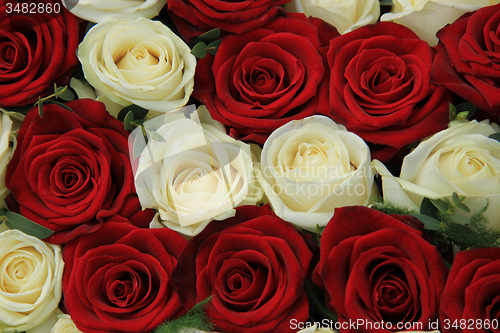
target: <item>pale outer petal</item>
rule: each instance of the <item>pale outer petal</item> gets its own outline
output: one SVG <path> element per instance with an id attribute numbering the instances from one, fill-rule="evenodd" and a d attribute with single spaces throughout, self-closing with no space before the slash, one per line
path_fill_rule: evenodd
<path id="1" fill-rule="evenodd" d="M 464 192 L 461 188 L 454 184 L 437 170 L 429 170 L 426 162 L 429 156 L 437 146 L 448 140 L 453 140 L 457 136 L 459 141 L 461 136 L 469 139 L 476 135 L 481 135 L 478 142 L 482 142 L 490 135 L 497 132 L 496 126 L 490 126 L 488 121 L 479 122 L 471 121 L 466 123 L 458 124 L 454 123 L 452 127 L 442 131 L 421 142 L 403 161 L 400 177 L 394 177 L 380 161 L 373 161 L 373 165 L 382 178 L 382 185 L 384 196 L 384 200 L 405 208 L 419 211 L 422 198 L 438 199 L 447 198 L 451 200 L 452 193 L 455 192 L 466 197 L 463 203 L 469 207 L 472 212 L 476 212 L 485 206 L 488 200 L 490 204 L 484 215 L 488 218 L 490 227 L 500 230 L 500 193 L 494 193 L 483 196 L 472 195 Z M 425 178 L 426 182 L 435 184 L 441 184 L 438 192 L 413 183 L 417 175 Z M 465 212 L 457 210 L 456 214 L 468 216 Z M 499 182 L 498 176 L 494 181 Z"/>
<path id="2" fill-rule="evenodd" d="M 137 1 L 121 0 L 114 0 L 114 2 L 118 4 L 116 7 L 110 6 L 108 2 L 101 0 L 63 0 L 63 4 L 70 7 L 76 3 L 77 3 L 70 11 L 71 13 L 80 18 L 93 22 L 100 22 L 107 19 L 114 18 L 122 18 L 127 19 L 141 17 L 152 18 L 158 15 L 161 10 L 166 4 L 168 0 L 144 0 L 142 5 L 136 6 Z"/>
<path id="3" fill-rule="evenodd" d="M 334 214 L 334 208 L 353 205 L 367 205 L 372 197 L 374 187 L 369 148 L 364 141 L 354 134 L 346 131 L 345 127 L 324 116 L 314 116 L 300 120 L 292 121 L 274 131 L 265 142 L 261 157 L 261 162 L 258 166 L 257 178 L 275 213 L 284 220 L 302 228 L 315 230 L 316 226 L 325 226 Z M 311 133 L 322 130 L 325 136 L 335 136 L 340 139 L 340 144 L 349 152 L 350 160 L 344 163 L 356 165 L 358 169 L 321 181 L 296 181 L 286 176 L 279 175 L 275 172 L 276 168 L 273 161 L 275 159 L 273 151 L 280 152 L 287 143 L 290 135 L 307 131 L 312 127 Z M 316 189 L 316 194 L 312 194 L 312 188 Z M 315 138 L 315 134 L 311 134 L 311 139 Z"/>
<path id="4" fill-rule="evenodd" d="M 393 21 L 403 25 L 411 29 L 422 39 L 428 42 L 431 46 L 435 46 L 439 42 L 436 36 L 436 32 L 448 24 L 452 23 L 465 13 L 474 11 L 482 7 L 500 3 L 500 0 L 464 0 L 460 1 L 454 0 L 426 0 L 416 1 L 414 6 L 407 0 L 393 0 L 394 4 L 394 8 L 393 12 L 383 14 L 380 19 L 382 21 Z"/>
<path id="5" fill-rule="evenodd" d="M 380 13 L 380 6 L 378 0 L 344 0 L 340 1 L 328 0 L 301 0 L 300 4 L 296 1 L 296 5 L 290 5 L 292 11 L 303 12 L 308 16 L 312 16 L 320 18 L 336 27 L 340 34 L 349 32 L 362 26 L 374 23 L 378 20 Z"/>

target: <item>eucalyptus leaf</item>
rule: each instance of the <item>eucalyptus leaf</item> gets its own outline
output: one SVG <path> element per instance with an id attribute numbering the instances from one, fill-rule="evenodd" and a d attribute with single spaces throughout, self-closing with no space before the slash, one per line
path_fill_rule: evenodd
<path id="1" fill-rule="evenodd" d="M 56 101 L 50 101 L 49 104 L 54 104 L 60 106 L 60 107 L 65 109 L 69 111 L 74 113 L 74 111 L 68 106 L 63 103 Z"/>
<path id="2" fill-rule="evenodd" d="M 207 45 L 203 42 L 199 42 L 192 48 L 191 53 L 195 56 L 200 59 L 204 58 L 207 54 Z"/>
<path id="3" fill-rule="evenodd" d="M 207 50 L 210 54 L 215 56 L 216 53 L 222 41 L 223 40 L 215 40 L 208 45 Z"/>
<path id="4" fill-rule="evenodd" d="M 118 114 L 117 119 L 122 122 L 124 121 L 125 117 L 128 113 L 130 111 L 132 111 L 134 116 L 134 120 L 137 120 L 145 118 L 149 111 L 150 110 L 146 109 L 134 104 L 127 106 L 120 110 Z"/>
<path id="5" fill-rule="evenodd" d="M 5 215 L 7 219 L 5 222 L 7 226 L 11 229 L 17 229 L 29 235 L 36 237 L 40 239 L 44 239 L 51 236 L 54 232 L 51 230 L 32 221 L 21 215 L 11 211 L 7 211 Z"/>
<path id="6" fill-rule="evenodd" d="M 166 142 L 165 138 L 156 132 L 152 131 L 154 132 L 150 132 L 152 139 L 153 139 L 160 142 Z"/>
<path id="7" fill-rule="evenodd" d="M 147 143 L 145 140 L 141 139 L 137 136 L 141 135 L 139 134 L 138 133 L 134 140 L 133 147 L 133 158 L 136 159 L 139 157 L 145 148 L 147 144 Z"/>
<path id="8" fill-rule="evenodd" d="M 424 225 L 424 228 L 428 230 L 441 230 L 441 225 L 440 221 L 430 216 L 423 214 L 410 214 L 420 220 Z"/>
<path id="9" fill-rule="evenodd" d="M 132 124 L 131 124 L 134 120 L 134 115 L 132 111 L 129 111 L 126 115 L 124 121 L 124 126 L 125 130 L 130 131 L 131 127 L 132 129 Z"/>
<path id="10" fill-rule="evenodd" d="M 190 47 L 192 48 L 197 44 L 201 42 L 205 43 L 206 44 L 216 40 L 220 37 L 221 33 L 220 29 L 219 28 L 215 28 L 197 37 L 190 42 Z"/>
<path id="11" fill-rule="evenodd" d="M 470 212 L 470 210 L 466 205 L 462 203 L 457 193 L 455 191 L 452 196 L 453 200 L 454 203 L 457 208 L 462 210 L 466 212 Z"/>
<path id="12" fill-rule="evenodd" d="M 57 99 L 61 99 L 65 101 L 71 101 L 75 99 L 76 97 L 74 93 L 67 87 L 57 87 L 56 90 L 55 95 Z"/>
<path id="13" fill-rule="evenodd" d="M 438 208 L 438 209 L 444 213 L 448 213 L 447 212 L 450 207 L 450 204 L 440 199 L 430 199 L 430 200 L 434 206 Z"/>

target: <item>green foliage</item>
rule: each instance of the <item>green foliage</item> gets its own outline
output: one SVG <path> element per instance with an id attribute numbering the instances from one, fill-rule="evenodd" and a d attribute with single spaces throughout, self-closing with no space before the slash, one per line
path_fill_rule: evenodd
<path id="1" fill-rule="evenodd" d="M 221 42 L 219 39 L 221 33 L 219 28 L 215 28 L 199 36 L 193 40 L 190 44 L 190 48 L 192 49 L 191 53 L 200 59 L 205 57 L 209 52 L 211 55 L 215 55 L 219 46 Z"/>
<path id="2" fill-rule="evenodd" d="M 376 197 L 374 202 L 372 203 L 370 207 L 372 208 L 380 211 L 387 214 L 395 214 L 410 215 L 419 213 L 417 211 L 409 210 L 410 209 L 400 207 L 392 203 L 393 202 L 384 201 L 382 197 L 378 196 L 379 197 Z"/>
<path id="3" fill-rule="evenodd" d="M 320 322 L 324 319 L 328 319 L 330 321 L 334 323 L 338 321 L 338 318 L 336 314 L 332 312 L 326 307 L 324 293 L 321 289 L 314 285 L 311 281 L 307 280 L 304 285 L 306 293 L 309 303 L 309 317 L 312 322 Z"/>
<path id="4" fill-rule="evenodd" d="M 463 120 L 472 119 L 472 117 L 475 113 L 477 111 L 477 107 L 472 104 L 473 103 L 466 102 L 462 103 L 455 106 L 453 104 L 449 103 L 449 117 L 450 121 L 457 120 Z"/>
<path id="5" fill-rule="evenodd" d="M 4 222 L 9 229 L 17 229 L 29 235 L 36 237 L 40 239 L 44 239 L 50 236 L 55 232 L 47 228 L 32 221 L 21 215 L 11 211 L 4 211 L 0 209 L 0 224 Z"/>
<path id="6" fill-rule="evenodd" d="M 453 193 L 451 201 L 446 198 L 442 199 L 434 199 L 424 198 L 421 204 L 420 212 L 411 211 L 407 209 L 399 207 L 389 202 L 383 202 L 381 198 L 377 198 L 371 207 L 387 214 L 409 214 L 415 216 L 424 224 L 424 228 L 429 231 L 434 245 L 439 246 L 447 244 L 453 244 L 457 246 L 459 250 L 464 250 L 474 248 L 480 248 L 496 246 L 500 246 L 500 232 L 488 227 L 488 221 L 484 214 L 488 208 L 489 202 L 481 209 L 468 217 L 456 213 L 460 210 L 470 214 L 470 208 L 463 203 L 464 197 L 460 197 L 457 193 Z"/>
<path id="7" fill-rule="evenodd" d="M 172 321 L 168 321 L 164 323 L 158 327 L 152 332 L 157 333 L 177 333 L 181 332 L 187 328 L 196 329 L 204 331 L 211 331 L 214 329 L 214 325 L 210 322 L 208 317 L 205 311 L 206 307 L 211 300 L 211 297 L 210 297 L 202 301 L 197 304 L 190 310 L 184 315 Z"/>

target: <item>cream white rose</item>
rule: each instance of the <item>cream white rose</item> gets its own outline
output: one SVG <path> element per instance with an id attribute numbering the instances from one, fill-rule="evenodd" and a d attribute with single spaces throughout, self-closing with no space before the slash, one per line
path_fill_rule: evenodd
<path id="1" fill-rule="evenodd" d="M 25 234 L 18 230 L 7 230 L 0 233 L 0 331 L 11 330 L 24 331 L 34 327 L 44 322 L 58 306 L 62 293 L 62 276 L 64 266 L 60 246 L 48 244 L 34 237 Z"/>
<path id="2" fill-rule="evenodd" d="M 428 42 L 431 46 L 435 46 L 438 41 L 436 34 L 438 30 L 451 23 L 467 12 L 471 12 L 483 7 L 498 4 L 500 0 L 393 0 L 393 7 L 391 12 L 383 14 L 380 19 L 382 21 L 393 21 L 403 25 L 411 29 L 422 39 Z"/>
<path id="3" fill-rule="evenodd" d="M 136 188 L 142 207 L 159 210 L 150 227 L 165 226 L 189 236 L 193 236 L 201 232 L 211 220 L 222 220 L 235 215 L 234 207 L 242 205 L 255 205 L 263 196 L 255 181 L 250 146 L 242 142 L 232 139 L 219 128 L 214 121 L 200 122 L 208 112 L 204 106 L 199 108 L 201 116 L 196 111 L 186 117 L 182 112 L 169 113 L 146 122 L 147 127 L 152 122 L 160 123 L 156 133 L 163 137 L 165 142 L 150 140 L 140 157 L 135 179 Z"/>
<path id="4" fill-rule="evenodd" d="M 371 161 L 369 148 L 363 140 L 353 133 L 346 131 L 345 127 L 324 116 L 314 116 L 300 120 L 292 121 L 274 131 L 265 142 L 262 152 L 258 179 L 276 214 L 284 220 L 304 228 L 315 229 L 316 225 L 325 226 L 332 217 L 336 207 L 356 205 L 367 205 L 372 193 L 373 181 L 374 176 L 370 166 Z"/>
<path id="5" fill-rule="evenodd" d="M 294 0 L 284 6 L 287 11 L 298 12 L 303 12 L 308 16 L 318 17 L 336 27 L 340 34 L 349 32 L 362 26 L 374 23 L 378 20 L 380 13 L 380 5 L 379 0 Z"/>
<path id="6" fill-rule="evenodd" d="M 400 206 L 415 210 L 419 210 L 421 202 L 424 197 L 433 199 L 444 198 L 451 199 L 453 192 L 466 197 L 463 202 L 474 212 L 484 207 L 488 199 L 490 203 L 485 215 L 489 220 L 490 226 L 500 230 L 500 142 L 488 137 L 498 131 L 486 121 L 479 123 L 476 120 L 461 124 L 456 124 L 452 127 L 442 131 L 421 142 L 403 161 L 400 177 L 394 177 L 381 162 L 374 160 L 374 164 L 378 172 L 382 177 L 382 186 L 384 199 Z"/>
<path id="7" fill-rule="evenodd" d="M 112 0 L 63 0 L 63 5 L 74 15 L 85 20 L 93 22 L 99 22 L 111 18 L 135 18 L 139 17 L 152 18 L 158 15 L 161 10 L 166 4 L 168 0 Z"/>
<path id="8" fill-rule="evenodd" d="M 85 77 L 92 86 L 112 101 L 124 107 L 134 103 L 155 113 L 172 111 L 185 105 L 189 99 L 194 85 L 194 75 L 196 64 L 196 59 L 190 52 L 189 47 L 167 27 L 160 22 L 142 18 L 132 20 L 123 20 L 113 19 L 100 22 L 90 29 L 78 49 L 78 57 L 81 63 Z"/>

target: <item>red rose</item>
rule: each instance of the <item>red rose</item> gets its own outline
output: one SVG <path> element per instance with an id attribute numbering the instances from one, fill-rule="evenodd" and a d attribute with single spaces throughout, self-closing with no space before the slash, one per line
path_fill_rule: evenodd
<path id="1" fill-rule="evenodd" d="M 500 248 L 483 248 L 459 252 L 454 259 L 441 301 L 440 316 L 441 332 L 500 332 Z"/>
<path id="2" fill-rule="evenodd" d="M 290 319 L 297 319 L 300 323 L 308 320 L 308 303 L 304 288 L 304 281 L 312 256 L 307 244 L 301 236 L 291 225 L 276 217 L 268 206 L 241 206 L 236 209 L 236 216 L 220 223 L 212 223 L 189 243 L 181 257 L 173 274 L 174 286 L 184 306 L 188 309 L 212 295 L 212 299 L 207 308 L 207 313 L 218 329 L 225 332 L 260 332 L 293 332 L 290 326 Z"/>
<path id="3" fill-rule="evenodd" d="M 433 69 L 433 78 L 435 83 L 445 87 L 482 109 L 500 116 L 500 40 L 500 4 L 493 6 L 484 7 L 472 14 L 466 14 L 452 24 L 445 27 L 438 31 L 437 36 L 440 41 L 436 48 L 437 54 Z"/>
<path id="4" fill-rule="evenodd" d="M 43 119 L 39 117 L 37 106 L 29 111 L 24 120 L 18 138 L 18 145 L 8 166 L 6 174 L 6 186 L 12 191 L 8 203 L 11 208 L 30 219 L 56 232 L 45 241 L 57 244 L 65 243 L 82 234 L 93 232 L 100 228 L 105 220 L 117 214 L 135 221 L 152 216 L 150 211 L 142 212 L 134 189 L 133 178 L 128 149 L 128 133 L 120 122 L 109 115 L 102 103 L 86 99 L 65 103 L 74 113 L 54 104 L 44 104 Z"/>
<path id="5" fill-rule="evenodd" d="M 292 0 L 249 0 L 238 2 L 219 0 L 173 0 L 168 2 L 168 10 L 173 21 L 183 37 L 189 40 L 198 35 L 204 32 L 215 28 L 219 28 L 225 32 L 241 34 L 262 26 L 271 21 L 284 12 L 280 5 L 290 2 Z"/>
<path id="6" fill-rule="evenodd" d="M 330 86 L 330 109 L 325 109 L 325 114 L 347 126 L 348 130 L 354 132 L 371 145 L 372 157 L 386 161 L 395 155 L 400 148 L 447 128 L 449 113 L 449 95 L 444 88 L 431 85 L 431 71 L 434 53 L 430 46 L 409 29 L 396 23 L 383 22 L 360 28 L 331 40 L 328 55 L 328 63 L 331 71 Z"/>
<path id="7" fill-rule="evenodd" d="M 296 17 L 278 18 L 265 26 L 245 34 L 228 36 L 222 42 L 215 57 L 206 57 L 198 62 L 195 77 L 195 89 L 192 95 L 206 105 L 213 118 L 232 128 L 230 134 L 234 137 L 263 143 L 272 131 L 290 121 L 310 116 L 317 113 L 318 109 L 328 107 L 326 86 L 327 82 L 322 83 L 325 71 L 321 55 L 322 43 L 328 36 L 338 36 L 336 29 L 317 20 L 309 21 L 302 15 Z M 325 31 L 320 35 L 316 26 L 321 26 Z"/>
<path id="8" fill-rule="evenodd" d="M 447 269 L 437 249 L 423 238 L 421 232 L 407 225 L 396 218 L 370 208 L 357 206 L 336 209 L 333 218 L 327 225 L 321 237 L 320 261 L 313 273 L 313 281 L 326 291 L 327 306 L 337 312 L 343 332 L 378 332 L 401 331 L 408 327 L 397 327 L 397 323 L 405 323 L 417 331 L 428 330 L 427 324 L 438 319 L 439 301 L 446 279 Z M 364 320 L 363 324 L 353 329 L 346 323 Z M 383 327 L 379 326 L 382 322 L 387 324 Z"/>
<path id="9" fill-rule="evenodd" d="M 0 0 L 0 80 L 2 87 L 0 91 L 0 106 L 4 107 L 19 106 L 33 104 L 40 96 L 44 96 L 53 92 L 55 82 L 59 86 L 66 85 L 69 81 L 72 71 L 77 64 L 76 50 L 79 42 L 79 19 L 67 11 L 62 4 L 48 0 L 26 3 L 27 12 L 23 13 L 23 3 L 16 1 L 10 1 Z M 44 5 L 43 13 L 39 13 L 38 5 Z M 60 11 L 56 14 L 53 6 L 59 6 Z M 47 13 L 48 6 L 50 6 L 51 15 Z M 37 6 L 33 14 L 33 3 Z M 16 11 L 16 5 L 20 6 Z"/>
<path id="10" fill-rule="evenodd" d="M 130 224 L 109 222 L 93 234 L 83 235 L 64 246 L 63 257 L 65 264 L 63 283 L 64 305 L 78 328 L 84 332 L 148 332 L 167 320 L 171 320 L 184 312 L 177 294 L 173 291 L 171 274 L 187 242 L 182 236 L 169 229 L 139 229 Z"/>

